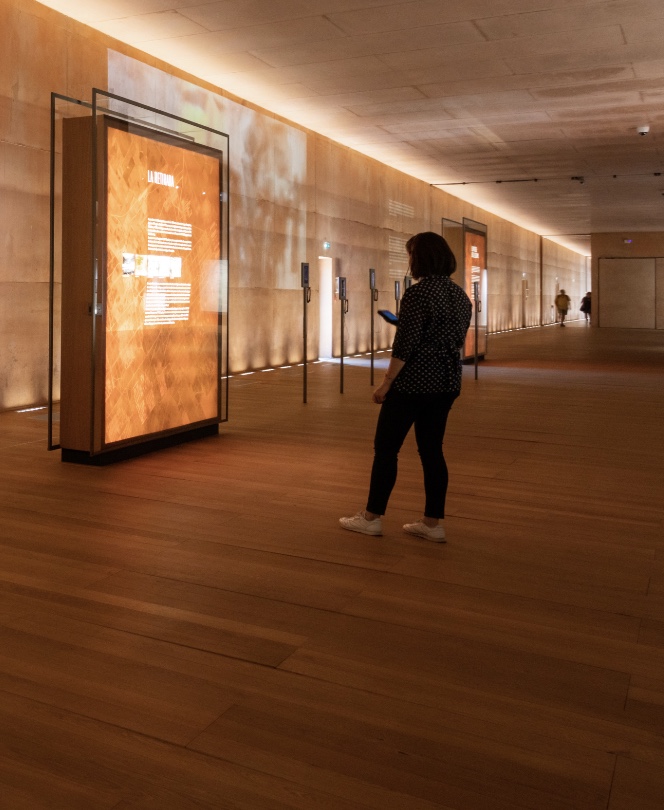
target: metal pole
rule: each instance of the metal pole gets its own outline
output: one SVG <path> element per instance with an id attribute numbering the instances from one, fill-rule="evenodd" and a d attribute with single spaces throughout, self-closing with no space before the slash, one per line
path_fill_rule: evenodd
<path id="1" fill-rule="evenodd" d="M 479 282 L 473 282 L 473 293 L 475 305 L 474 308 L 474 327 L 475 331 L 474 338 L 474 378 L 478 380 L 478 338 L 479 314 L 481 307 L 481 302 L 479 298 Z"/>
<path id="2" fill-rule="evenodd" d="M 342 299 L 340 302 L 341 306 L 341 333 L 340 356 L 340 393 L 344 394 L 344 355 L 345 351 L 344 340 L 345 318 L 345 309 L 346 301 Z"/>
<path id="3" fill-rule="evenodd" d="M 307 371 L 308 367 L 307 358 L 307 320 L 308 288 L 304 286 L 303 291 L 303 403 L 307 404 Z"/>
<path id="4" fill-rule="evenodd" d="M 340 393 L 344 394 L 344 365 L 345 343 L 345 317 L 348 307 L 346 297 L 346 277 L 339 277 L 339 287 L 340 309 L 341 320 L 340 323 Z"/>
<path id="5" fill-rule="evenodd" d="M 97 391 L 97 370 L 98 316 L 101 306 L 97 301 L 103 297 L 103 279 L 100 285 L 100 275 L 104 270 L 103 263 L 101 268 L 98 259 L 101 255 L 101 248 L 103 241 L 98 227 L 99 209 L 98 203 L 99 197 L 98 191 L 99 177 L 99 132 L 103 130 L 102 125 L 98 125 L 98 90 L 93 88 L 91 132 L 92 142 L 91 150 L 92 160 L 92 208 L 91 215 L 92 229 L 92 268 L 92 293 L 91 314 L 92 320 L 91 331 L 91 369 L 90 436 L 90 456 L 96 455 L 95 432 L 96 423 Z M 104 427 L 102 423 L 100 427 L 103 442 Z M 102 320 L 99 325 L 106 327 Z M 101 342 L 102 348 L 106 343 Z M 102 340 L 105 341 L 105 333 Z"/>
<path id="6" fill-rule="evenodd" d="M 375 327 L 374 322 L 375 318 L 374 309 L 374 303 L 378 298 L 378 291 L 375 287 L 375 270 L 370 268 L 369 274 L 371 298 L 370 311 L 371 315 L 370 320 L 371 335 L 370 340 L 370 349 L 371 353 L 370 360 L 370 385 L 374 387 L 374 366 L 375 344 Z"/>
<path id="7" fill-rule="evenodd" d="M 374 387 L 374 353 L 375 349 L 374 344 L 374 295 L 373 289 L 371 292 L 371 308 L 370 327 L 371 331 L 370 350 L 370 385 Z"/>
<path id="8" fill-rule="evenodd" d="M 544 275 L 544 250 L 543 237 L 540 235 L 539 246 L 539 326 L 542 327 L 544 320 L 544 304 L 543 297 Z"/>
<path id="9" fill-rule="evenodd" d="M 303 290 L 303 403 L 307 404 L 307 386 L 308 354 L 308 327 L 307 314 L 308 304 L 311 299 L 311 290 L 309 286 L 309 263 L 301 263 L 301 282 Z"/>
<path id="10" fill-rule="evenodd" d="M 56 107 L 55 96 L 52 92 L 51 98 L 50 167 L 50 236 L 49 259 L 49 359 L 48 382 L 48 412 L 47 425 L 48 429 L 47 442 L 48 451 L 54 449 L 53 440 L 53 386 L 54 364 L 54 305 L 55 253 L 54 249 L 55 231 L 55 122 Z"/>

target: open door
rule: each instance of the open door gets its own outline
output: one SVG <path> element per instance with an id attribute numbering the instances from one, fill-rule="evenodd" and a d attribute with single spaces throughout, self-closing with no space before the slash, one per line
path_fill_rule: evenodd
<path id="1" fill-rule="evenodd" d="M 333 351 L 333 263 L 332 257 L 320 256 L 318 260 L 319 282 L 319 303 L 320 309 L 319 316 L 319 349 L 318 354 L 319 358 L 331 358 Z"/>

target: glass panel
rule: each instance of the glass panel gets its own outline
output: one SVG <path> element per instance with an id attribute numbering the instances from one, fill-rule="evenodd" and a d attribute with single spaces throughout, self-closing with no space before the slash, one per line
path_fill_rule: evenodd
<path id="1" fill-rule="evenodd" d="M 51 106 L 51 208 L 50 239 L 50 291 L 49 324 L 49 395 L 48 450 L 59 449 L 61 436 L 60 406 L 63 382 L 62 375 L 62 330 L 63 308 L 62 294 L 63 268 L 63 131 L 67 120 L 85 118 L 92 121 L 92 106 L 84 102 L 53 94 Z M 87 199 L 88 211 L 92 205 L 91 195 Z M 66 317 L 77 315 L 77 313 L 66 313 Z M 68 384 L 66 371 L 64 385 Z M 89 353 L 86 360 L 92 360 Z"/>
<path id="2" fill-rule="evenodd" d="M 455 256 L 457 263 L 457 270 L 454 279 L 461 286 L 463 286 L 464 251 L 463 234 L 463 227 L 461 223 L 453 220 L 442 218 L 442 234 Z"/>
<path id="3" fill-rule="evenodd" d="M 94 252 L 98 270 L 94 340 L 97 364 L 95 452 L 117 443 L 213 423 L 227 418 L 228 298 L 228 138 L 224 134 L 95 90 L 94 186 L 97 205 Z"/>
<path id="4" fill-rule="evenodd" d="M 486 354 L 487 334 L 487 242 L 486 233 L 479 233 L 464 227 L 464 288 L 474 304 L 473 316 L 467 337 L 464 352 L 464 357 L 472 357 L 475 353 L 475 332 L 477 323 L 477 355 L 482 355 Z M 476 299 L 476 289 L 479 295 L 480 306 L 478 311 Z"/>

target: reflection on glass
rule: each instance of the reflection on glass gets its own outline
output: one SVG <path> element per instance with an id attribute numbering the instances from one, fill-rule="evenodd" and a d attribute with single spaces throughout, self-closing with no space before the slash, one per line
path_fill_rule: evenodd
<path id="1" fill-rule="evenodd" d="M 108 444 L 218 418 L 220 373 L 218 352 L 221 251 L 221 162 L 212 149 L 183 142 L 144 128 L 106 118 L 106 182 L 105 299 L 104 442 Z"/>

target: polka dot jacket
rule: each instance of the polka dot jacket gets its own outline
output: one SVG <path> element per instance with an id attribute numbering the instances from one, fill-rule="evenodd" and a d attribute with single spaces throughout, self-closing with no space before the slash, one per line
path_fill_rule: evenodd
<path id="1" fill-rule="evenodd" d="M 392 385 L 395 391 L 408 394 L 459 392 L 461 388 L 461 366 L 460 351 L 470 324 L 472 309 L 472 303 L 464 291 L 447 276 L 426 276 L 404 292 L 399 313 L 399 320 L 391 354 L 406 363 Z"/>

